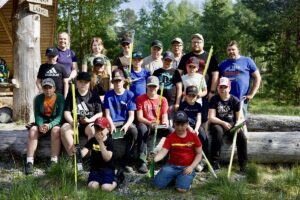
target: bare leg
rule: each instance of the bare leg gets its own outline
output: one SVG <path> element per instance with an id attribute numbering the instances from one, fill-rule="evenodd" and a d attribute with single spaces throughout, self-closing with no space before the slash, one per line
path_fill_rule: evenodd
<path id="1" fill-rule="evenodd" d="M 61 128 L 61 140 L 64 146 L 66 151 L 67 151 L 68 155 L 72 156 L 73 154 L 73 128 L 69 123 L 65 123 Z"/>
<path id="2" fill-rule="evenodd" d="M 52 157 L 57 156 L 58 158 L 61 148 L 61 140 L 60 131 L 60 127 L 56 126 L 52 128 L 51 133 L 51 155 Z"/>
<path id="3" fill-rule="evenodd" d="M 101 188 L 102 190 L 110 192 L 116 188 L 117 184 L 115 181 L 113 182 L 111 183 L 113 184 L 105 184 L 101 185 Z"/>
<path id="4" fill-rule="evenodd" d="M 95 181 L 92 181 L 88 183 L 88 188 L 93 189 L 98 189 L 99 187 L 99 183 Z"/>
<path id="5" fill-rule="evenodd" d="M 27 157 L 33 157 L 37 147 L 39 134 L 39 131 L 37 126 L 33 126 L 29 131 L 28 135 L 27 146 Z"/>

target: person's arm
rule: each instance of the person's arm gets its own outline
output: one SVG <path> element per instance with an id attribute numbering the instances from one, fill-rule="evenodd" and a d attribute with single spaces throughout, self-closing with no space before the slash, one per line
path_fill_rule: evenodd
<path id="1" fill-rule="evenodd" d="M 72 66 L 71 73 L 68 79 L 69 80 L 70 80 L 76 77 L 77 75 L 77 62 L 72 62 Z"/>
<path id="2" fill-rule="evenodd" d="M 67 122 L 72 126 L 73 126 L 73 119 L 72 115 L 70 111 L 64 111 L 64 117 Z"/>
<path id="3" fill-rule="evenodd" d="M 69 87 L 68 78 L 64 78 L 63 80 L 64 88 L 64 98 L 66 99 L 68 93 Z"/>
<path id="4" fill-rule="evenodd" d="M 36 85 L 39 91 L 39 93 L 42 93 L 43 92 L 41 84 L 42 80 L 38 78 L 37 77 L 36 84 Z"/>
<path id="5" fill-rule="evenodd" d="M 85 147 L 84 146 L 81 150 L 81 153 L 82 157 L 85 157 L 89 151 L 90 150 Z"/>
<path id="6" fill-rule="evenodd" d="M 87 72 L 87 64 L 82 64 L 82 72 Z"/>
<path id="7" fill-rule="evenodd" d="M 207 87 L 202 88 L 200 89 L 201 91 L 199 94 L 199 98 L 201 98 L 207 95 Z"/>
<path id="8" fill-rule="evenodd" d="M 64 106 L 65 102 L 63 97 L 61 95 L 57 95 L 57 100 L 56 104 L 58 105 L 57 108 L 58 110 L 56 111 L 57 115 L 55 117 L 49 124 L 49 129 L 50 129 L 55 126 L 60 124 L 61 121 L 64 113 Z"/>
<path id="9" fill-rule="evenodd" d="M 101 153 L 103 158 L 106 162 L 111 160 L 113 154 L 112 151 L 108 151 L 107 148 L 104 143 L 103 139 L 99 140 L 97 138 L 97 140 L 99 144 Z"/>
<path id="10" fill-rule="evenodd" d="M 183 174 L 187 175 L 191 174 L 196 166 L 198 165 L 202 158 L 202 147 L 196 147 L 195 149 L 196 155 L 191 165 L 186 167 L 184 170 Z"/>
<path id="11" fill-rule="evenodd" d="M 137 113 L 137 118 L 138 122 L 145 124 L 148 126 L 151 126 L 152 123 L 143 116 L 143 110 L 138 110 Z"/>
<path id="12" fill-rule="evenodd" d="M 165 148 L 162 148 L 154 158 L 154 162 L 157 162 L 161 160 L 168 154 L 169 150 Z"/>
<path id="13" fill-rule="evenodd" d="M 254 80 L 253 81 L 253 86 L 251 88 L 250 92 L 246 95 L 246 99 L 250 100 L 254 97 L 258 90 L 260 86 L 261 80 L 261 76 L 259 71 L 257 70 L 250 75 L 252 76 Z"/>
<path id="14" fill-rule="evenodd" d="M 201 113 L 199 113 L 201 112 L 197 113 L 197 116 L 195 128 L 194 130 L 197 134 L 198 135 L 199 134 L 199 130 L 201 125 Z"/>
<path id="15" fill-rule="evenodd" d="M 115 127 L 112 119 L 110 114 L 110 110 L 106 108 L 105 111 L 105 115 L 107 119 L 109 122 L 111 128 L 111 132 L 112 134 L 115 130 L 116 132 L 116 127 Z"/>
<path id="16" fill-rule="evenodd" d="M 231 124 L 216 117 L 216 109 L 209 109 L 208 118 L 209 118 L 209 122 L 212 123 L 222 125 L 225 130 L 229 130 L 232 127 Z"/>
<path id="17" fill-rule="evenodd" d="M 125 132 L 125 134 L 126 134 L 129 127 L 133 122 L 134 120 L 134 112 L 135 111 L 131 110 L 129 111 L 128 112 L 128 120 L 127 121 L 120 130 Z"/>
<path id="18" fill-rule="evenodd" d="M 177 82 L 176 85 L 176 101 L 174 107 L 174 108 L 175 113 L 178 109 L 181 101 L 182 93 L 182 82 Z"/>
<path id="19" fill-rule="evenodd" d="M 210 102 L 211 96 L 212 98 L 215 94 L 215 93 L 217 86 L 219 76 L 219 72 L 217 71 L 216 71 L 212 72 L 211 86 L 208 91 L 208 98 Z"/>

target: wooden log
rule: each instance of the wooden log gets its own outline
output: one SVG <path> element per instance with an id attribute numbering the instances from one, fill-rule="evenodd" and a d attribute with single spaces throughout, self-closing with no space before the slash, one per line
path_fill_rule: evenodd
<path id="1" fill-rule="evenodd" d="M 40 46 L 40 16 L 37 14 L 31 14 L 25 6 L 19 6 L 18 13 L 16 34 L 16 38 L 14 42 L 14 74 L 15 84 L 19 87 L 14 88 L 13 109 L 13 117 L 14 121 L 20 121 L 27 122 L 34 121 L 33 108 L 33 99 L 37 93 L 37 89 L 35 85 L 35 81 L 37 76 L 38 69 L 41 63 Z"/>
<path id="2" fill-rule="evenodd" d="M 296 131 L 300 131 L 300 117 L 298 116 L 289 116 L 269 115 L 249 115 L 247 123 L 247 126 L 249 131 L 263 132 L 285 132 Z"/>
<path id="3" fill-rule="evenodd" d="M 299 162 L 300 158 L 300 132 L 250 132 L 247 134 L 248 140 L 248 153 L 249 161 L 260 163 L 294 163 Z M 0 130 L 0 153 L 6 153 L 11 152 L 20 155 L 26 154 L 27 130 L 16 130 L 10 131 L 4 130 Z M 36 154 L 37 157 L 50 157 L 50 138 L 44 137 L 39 140 L 38 148 Z M 224 145 L 222 145 L 221 154 L 221 160 L 228 163 L 231 150 L 231 143 L 226 136 L 224 138 Z M 115 155 L 117 158 L 121 156 L 125 149 L 124 141 L 120 140 L 115 140 L 114 147 L 115 145 Z M 80 138 L 81 145 L 85 144 L 86 139 Z M 235 159 L 237 157 L 235 152 Z"/>

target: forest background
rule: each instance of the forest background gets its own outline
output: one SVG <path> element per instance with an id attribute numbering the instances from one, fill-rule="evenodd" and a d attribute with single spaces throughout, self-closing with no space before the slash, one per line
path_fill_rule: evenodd
<path id="1" fill-rule="evenodd" d="M 176 37 L 181 37 L 184 42 L 184 52 L 189 52 L 191 48 L 191 34 L 200 33 L 204 36 L 206 50 L 213 46 L 215 55 L 220 62 L 226 58 L 226 47 L 229 41 L 234 40 L 239 41 L 241 54 L 253 58 L 260 70 L 263 79 L 261 87 L 258 95 L 286 105 L 299 106 L 300 86 L 300 0 L 294 0 L 205 0 L 201 10 L 197 1 L 193 2 L 186 0 L 179 1 L 172 0 L 166 4 L 163 0 L 143 0 L 146 4 L 136 13 L 132 8 L 121 9 L 121 4 L 131 0 L 59 0 L 57 28 L 57 33 L 64 31 L 71 33 L 71 49 L 77 53 L 79 68 L 81 68 L 81 63 L 84 55 L 90 53 L 90 41 L 92 37 L 98 36 L 103 39 L 107 57 L 112 60 L 121 51 L 120 40 L 124 35 L 128 35 L 135 30 L 134 49 L 142 51 L 144 55 L 149 55 L 151 42 L 156 38 L 163 42 L 165 51 L 170 49 L 170 41 Z"/>

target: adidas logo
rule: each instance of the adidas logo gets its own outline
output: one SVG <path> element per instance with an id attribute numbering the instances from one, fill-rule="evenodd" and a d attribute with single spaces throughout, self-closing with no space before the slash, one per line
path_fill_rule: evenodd
<path id="1" fill-rule="evenodd" d="M 45 76 L 48 77 L 58 77 L 59 75 L 55 69 L 56 68 L 52 68 L 46 72 Z"/>

